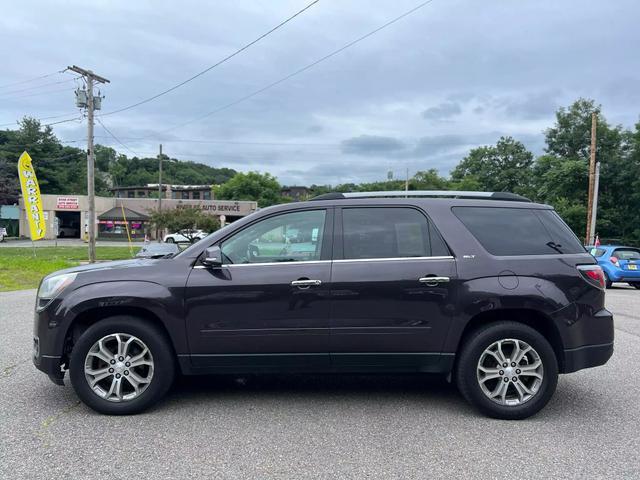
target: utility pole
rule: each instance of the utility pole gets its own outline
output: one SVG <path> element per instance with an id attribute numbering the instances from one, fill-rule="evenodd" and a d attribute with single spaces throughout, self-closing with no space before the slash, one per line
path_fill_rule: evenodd
<path id="1" fill-rule="evenodd" d="M 409 168 L 406 168 L 406 174 L 405 187 L 406 197 L 408 197 L 409 185 Z"/>
<path id="2" fill-rule="evenodd" d="M 598 205 L 599 187 L 600 165 L 599 160 L 596 164 L 595 172 L 594 187 L 593 197 L 591 218 L 590 229 L 589 236 L 590 234 L 590 240 L 589 244 L 594 246 L 595 242 L 595 238 L 597 211 Z"/>
<path id="3" fill-rule="evenodd" d="M 592 112 L 591 138 L 589 172 L 588 200 L 587 223 L 585 241 L 588 245 L 593 244 L 594 240 L 595 223 L 594 206 L 595 181 L 596 171 L 596 130 L 597 116 L 596 112 Z"/>
<path id="4" fill-rule="evenodd" d="M 87 109 L 88 128 L 87 141 L 87 192 L 89 205 L 88 220 L 88 230 L 89 262 L 94 263 L 96 258 L 95 243 L 95 229 L 96 225 L 95 202 L 95 177 L 94 168 L 95 163 L 94 154 L 94 108 L 95 106 L 93 90 L 94 82 L 103 83 L 109 83 L 108 79 L 95 74 L 90 70 L 83 69 L 74 65 L 66 68 L 77 73 L 84 77 L 87 84 L 86 99 L 86 103 L 84 103 L 79 95 L 77 97 L 77 105 Z"/>
<path id="5" fill-rule="evenodd" d="M 162 154 L 162 143 L 159 146 L 159 169 L 158 198 L 158 212 L 162 211 L 162 195 L 163 197 L 162 188 L 162 165 L 163 161 Z M 158 229 L 157 233 L 157 237 L 158 242 L 162 242 L 162 229 Z"/>

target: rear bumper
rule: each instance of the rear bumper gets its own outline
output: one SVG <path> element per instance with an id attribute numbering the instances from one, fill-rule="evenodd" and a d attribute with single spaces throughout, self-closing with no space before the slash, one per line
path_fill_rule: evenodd
<path id="1" fill-rule="evenodd" d="M 564 364 L 563 373 L 571 373 L 582 369 L 604 365 L 611 357 L 613 353 L 613 342 L 609 343 L 596 345 L 587 345 L 576 348 L 564 350 Z"/>
<path id="2" fill-rule="evenodd" d="M 632 270 L 616 269 L 612 271 L 607 273 L 611 281 L 618 282 L 640 282 L 640 270 Z"/>

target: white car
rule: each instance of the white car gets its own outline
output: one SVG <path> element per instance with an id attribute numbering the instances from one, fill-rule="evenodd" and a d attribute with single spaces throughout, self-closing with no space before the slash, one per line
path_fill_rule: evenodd
<path id="1" fill-rule="evenodd" d="M 201 230 L 195 230 L 185 229 L 175 233 L 169 234 L 164 237 L 164 242 L 169 243 L 191 243 L 192 239 L 195 242 L 200 240 L 206 237 L 209 234 Z"/>

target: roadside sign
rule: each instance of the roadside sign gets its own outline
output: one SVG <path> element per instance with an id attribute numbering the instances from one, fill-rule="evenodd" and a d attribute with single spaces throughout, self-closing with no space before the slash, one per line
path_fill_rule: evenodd
<path id="1" fill-rule="evenodd" d="M 43 214 L 43 210 L 39 187 L 34 169 L 32 163 L 32 159 L 26 151 L 20 157 L 18 163 L 18 170 L 25 210 L 30 229 L 30 234 L 32 241 L 41 239 L 45 236 L 46 230 L 46 222 Z"/>

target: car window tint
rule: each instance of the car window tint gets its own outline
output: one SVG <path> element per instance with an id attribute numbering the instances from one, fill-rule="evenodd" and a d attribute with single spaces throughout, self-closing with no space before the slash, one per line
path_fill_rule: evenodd
<path id="1" fill-rule="evenodd" d="M 429 224 L 425 216 L 413 208 L 382 208 L 343 208 L 344 259 L 353 259 L 416 257 L 432 256 Z M 445 244 L 436 232 L 439 256 L 444 251 L 444 255 L 448 255 Z"/>
<path id="2" fill-rule="evenodd" d="M 326 214 L 326 210 L 312 210 L 314 211 L 293 212 L 268 218 L 246 228 L 223 242 L 221 248 L 224 263 L 237 264 L 305 261 L 320 260 Z"/>
<path id="3" fill-rule="evenodd" d="M 640 250 L 628 248 L 622 249 L 616 249 L 611 255 L 616 257 L 620 260 L 640 260 Z"/>
<path id="4" fill-rule="evenodd" d="M 550 235 L 543 225 L 540 219 L 532 209 L 520 208 L 480 207 L 453 207 L 453 212 L 488 252 L 494 255 L 504 256 L 509 255 L 536 255 L 561 253 Z"/>
<path id="5" fill-rule="evenodd" d="M 585 248 L 574 233 L 555 211 L 551 210 L 536 210 L 536 212 L 555 243 L 557 248 L 563 253 L 570 254 L 586 252 Z"/>

